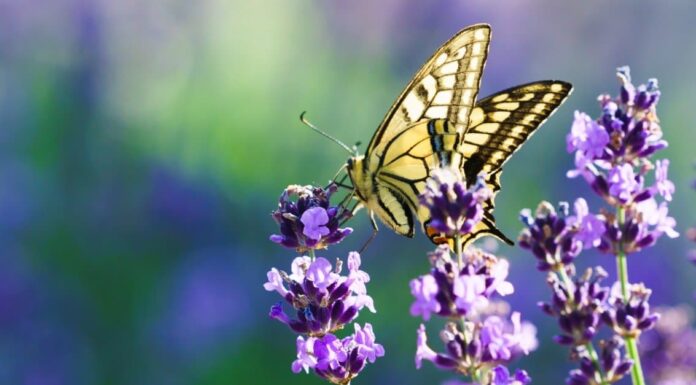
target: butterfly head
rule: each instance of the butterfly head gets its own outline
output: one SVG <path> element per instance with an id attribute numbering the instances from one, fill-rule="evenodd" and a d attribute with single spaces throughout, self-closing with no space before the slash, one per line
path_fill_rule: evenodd
<path id="1" fill-rule="evenodd" d="M 357 155 L 347 159 L 347 171 L 352 183 L 355 188 L 355 192 L 360 200 L 367 201 L 371 184 L 370 178 L 366 178 L 365 161 L 364 155 Z"/>

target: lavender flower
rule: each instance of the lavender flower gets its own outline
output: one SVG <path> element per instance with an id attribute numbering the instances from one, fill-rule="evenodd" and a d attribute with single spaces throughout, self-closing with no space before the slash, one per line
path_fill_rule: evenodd
<path id="1" fill-rule="evenodd" d="M 600 285 L 607 275 L 601 267 L 593 269 L 588 269 L 586 273 L 570 284 L 563 281 L 555 274 L 549 274 L 547 281 L 553 292 L 552 301 L 538 304 L 545 313 L 558 318 L 558 322 L 563 333 L 553 339 L 558 343 L 564 345 L 583 345 L 591 341 L 598 331 L 601 316 L 605 310 L 604 304 L 609 295 L 609 288 Z"/>
<path id="2" fill-rule="evenodd" d="M 469 376 L 475 371 L 486 365 L 490 369 L 501 363 L 507 363 L 520 356 L 527 354 L 537 346 L 536 329 L 529 323 L 520 321 L 520 313 L 514 313 L 509 321 L 498 317 L 490 317 L 483 322 L 477 322 L 465 321 L 466 331 L 461 331 L 455 322 L 448 322 L 440 333 L 440 338 L 446 348 L 446 352 L 438 353 L 428 345 L 425 325 L 421 324 L 418 331 L 416 359 L 416 367 L 420 368 L 423 360 L 431 361 L 439 368 L 452 371 Z"/>
<path id="3" fill-rule="evenodd" d="M 268 282 L 263 285 L 267 291 L 277 291 L 294 310 L 297 318 L 293 319 L 283 310 L 282 301 L 273 306 L 269 316 L 289 326 L 293 331 L 315 337 L 335 332 L 356 318 L 361 310 L 366 306 L 370 311 L 375 312 L 373 300 L 366 292 L 365 283 L 369 281 L 369 275 L 360 269 L 360 255 L 352 251 L 348 257 L 349 275 L 341 276 L 342 264 L 338 259 L 335 269 L 326 258 L 319 257 L 314 260 L 306 256 L 294 258 L 290 275 L 273 267 L 268 273 Z"/>
<path id="4" fill-rule="evenodd" d="M 614 99 L 607 95 L 601 95 L 599 99 L 602 115 L 594 122 L 587 114 L 576 112 L 574 121 L 566 140 L 568 152 L 575 152 L 575 162 L 576 168 L 568 173 L 568 177 L 583 176 L 597 193 L 612 205 L 623 205 L 648 199 L 657 193 L 670 200 L 675 186 L 667 179 L 668 162 L 662 161 L 655 167 L 647 158 L 668 145 L 663 139 L 656 113 L 656 106 L 660 95 L 656 79 L 651 79 L 648 84 L 636 87 L 632 85 L 628 67 L 621 67 L 616 71 L 621 84 L 620 96 Z M 656 170 L 656 185 L 652 187 L 645 187 L 645 178 L 652 169 Z"/>
<path id="5" fill-rule="evenodd" d="M 656 161 L 655 168 L 655 182 L 653 194 L 654 195 L 658 194 L 663 197 L 667 201 L 672 201 L 672 195 L 675 191 L 675 187 L 674 183 L 669 180 L 667 175 L 668 173 L 669 161 L 670 160 L 666 159 Z"/>
<path id="6" fill-rule="evenodd" d="M 612 289 L 607 308 L 602 315 L 603 320 L 619 335 L 623 337 L 629 336 L 635 338 L 639 337 L 642 332 L 652 329 L 660 317 L 658 313 L 651 313 L 648 301 L 652 291 L 648 289 L 642 284 L 633 284 L 629 289 L 629 296 L 626 300 L 622 295 L 620 285 L 617 283 Z"/>
<path id="7" fill-rule="evenodd" d="M 326 190 L 314 187 L 289 186 L 280 198 L 279 208 L 273 213 L 273 217 L 280 225 L 282 235 L 271 235 L 271 240 L 284 246 L 294 248 L 299 252 L 308 251 L 310 256 L 296 256 L 291 265 L 290 273 L 273 268 L 267 273 L 266 291 L 276 291 L 293 310 L 294 318 L 285 312 L 282 301 L 272 306 L 268 316 L 289 326 L 291 330 L 302 335 L 297 337 L 297 358 L 291 365 L 292 372 L 311 371 L 334 384 L 346 385 L 362 371 L 367 363 L 374 363 L 377 358 L 384 355 L 384 348 L 376 342 L 372 326 L 366 323 L 362 328 L 356 322 L 353 335 L 340 339 L 334 334 L 358 317 L 360 311 L 365 307 L 375 313 L 373 300 L 367 293 L 366 283 L 370 281 L 370 276 L 360 269 L 362 257 L 356 252 L 350 252 L 347 258 L 348 275 L 342 275 L 343 261 L 337 259 L 335 265 L 325 258 L 315 256 L 315 250 L 339 242 L 352 232 L 350 228 L 339 228 L 339 223 L 351 214 L 341 207 L 329 206 L 329 198 L 337 188 L 331 184 Z M 289 198 L 294 195 L 298 197 L 295 202 Z"/>
<path id="8" fill-rule="evenodd" d="M 580 198 L 574 203 L 575 216 L 568 216 L 568 206 L 565 202 L 560 204 L 558 214 L 550 203 L 544 201 L 539 204 L 533 218 L 529 209 L 522 210 L 520 218 L 527 228 L 522 231 L 519 237 L 519 246 L 532 251 L 537 260 L 537 267 L 540 271 L 559 270 L 570 264 L 584 248 L 591 247 L 598 244 L 605 230 L 605 225 L 599 216 L 590 214 L 584 199 Z"/>
<path id="9" fill-rule="evenodd" d="M 374 363 L 376 358 L 384 355 L 383 346 L 375 342 L 375 337 L 370 324 L 366 323 L 362 329 L 356 322 L 354 334 L 339 340 L 334 334 L 326 334 L 320 337 L 310 337 L 306 339 L 301 336 L 297 337 L 297 359 L 291 365 L 293 372 L 298 373 L 303 370 L 307 373 L 312 370 L 318 375 L 334 384 L 347 384 L 361 372 L 367 363 Z"/>
<path id="10" fill-rule="evenodd" d="M 332 184 L 325 189 L 319 187 L 292 185 L 288 186 L 281 195 L 278 208 L 271 214 L 280 227 L 280 234 L 271 235 L 270 240 L 289 248 L 295 248 L 299 253 L 314 249 L 322 249 L 332 244 L 338 243 L 352 232 L 352 228 L 340 228 L 340 223 L 350 216 L 350 212 L 341 207 L 331 206 L 329 201 L 332 194 L 337 191 L 336 185 Z M 291 200 L 294 196 L 297 200 Z"/>
<path id="11" fill-rule="evenodd" d="M 460 172 L 449 168 L 442 168 L 433 171 L 427 182 L 425 191 L 420 197 L 420 204 L 431 213 L 429 226 L 448 237 L 466 234 L 472 231 L 474 227 L 483 217 L 483 210 L 482 203 L 489 199 L 492 193 L 486 186 L 481 176 L 476 184 L 468 189 Z"/>
<path id="12" fill-rule="evenodd" d="M 600 351 L 596 365 L 589 357 L 591 356 L 584 346 L 580 346 L 575 349 L 574 355 L 580 357 L 580 369 L 571 370 L 566 381 L 567 385 L 584 385 L 608 383 L 613 383 L 618 381 L 628 373 L 633 365 L 633 361 L 625 356 L 625 348 L 624 343 L 620 337 L 614 337 L 609 340 L 599 340 Z"/>
<path id="13" fill-rule="evenodd" d="M 597 248 L 601 251 L 610 254 L 615 255 L 620 251 L 627 254 L 635 253 L 653 245 L 662 235 L 666 235 L 670 238 L 675 238 L 679 235 L 674 229 L 676 222 L 673 218 L 668 216 L 668 208 L 665 202 L 658 204 L 655 199 L 651 198 L 642 202 L 626 207 L 622 223 L 615 214 L 606 213 L 601 217 L 607 230 L 601 237 L 601 241 Z"/>
<path id="14" fill-rule="evenodd" d="M 514 291 L 512 284 L 506 280 L 508 273 L 508 262 L 476 248 L 471 247 L 466 250 L 462 256 L 463 266 L 459 269 L 457 262 L 452 259 L 448 246 L 442 244 L 434 251 L 428 255 L 432 266 L 430 273 L 411 281 L 410 285 L 415 301 L 411 307 L 411 315 L 416 316 L 422 316 L 425 321 L 429 320 L 431 313 L 446 317 L 455 317 L 475 313 L 477 309 L 486 306 L 490 297 L 494 294 L 507 295 Z"/>

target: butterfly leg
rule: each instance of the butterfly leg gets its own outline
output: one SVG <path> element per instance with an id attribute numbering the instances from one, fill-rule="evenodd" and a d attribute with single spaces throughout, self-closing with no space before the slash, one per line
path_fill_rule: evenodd
<path id="1" fill-rule="evenodd" d="M 371 235 L 361 248 L 360 247 L 359 253 L 361 254 L 365 251 L 367 247 L 373 240 L 376 236 L 378 232 L 378 228 L 377 223 L 374 216 L 374 212 L 370 212 L 370 218 L 373 229 L 373 231 Z"/>

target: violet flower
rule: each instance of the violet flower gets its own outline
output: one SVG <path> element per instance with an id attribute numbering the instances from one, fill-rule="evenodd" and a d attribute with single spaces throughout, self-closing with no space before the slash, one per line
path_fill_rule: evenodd
<path id="1" fill-rule="evenodd" d="M 675 238 L 680 235 L 675 231 L 676 221 L 668 215 L 668 206 L 664 201 L 658 205 L 655 199 L 651 198 L 642 202 L 627 206 L 624 211 L 624 217 L 621 222 L 615 214 L 606 213 L 601 217 L 607 230 L 601 237 L 601 241 L 597 248 L 604 253 L 615 255 L 620 251 L 626 254 L 637 253 L 645 248 L 653 246 L 662 235 L 666 235 L 670 238 Z"/>
<path id="2" fill-rule="evenodd" d="M 304 370 L 307 374 L 311 370 L 321 377 L 334 384 L 347 384 L 360 373 L 367 363 L 374 363 L 377 357 L 381 357 L 385 354 L 382 345 L 375 342 L 375 338 L 371 324 L 367 323 L 361 328 L 356 322 L 354 334 L 341 339 L 332 334 L 326 334 L 321 337 L 307 337 L 297 336 L 297 358 L 291 366 L 293 372 L 298 373 Z"/>
<path id="3" fill-rule="evenodd" d="M 609 289 L 600 284 L 608 276 L 602 268 L 598 267 L 593 270 L 589 269 L 583 276 L 577 277 L 571 285 L 564 281 L 554 274 L 549 274 L 547 281 L 553 292 L 552 300 L 547 303 L 539 303 L 540 308 L 549 315 L 558 318 L 558 323 L 563 333 L 553 338 L 558 344 L 579 346 L 584 345 L 591 341 L 597 333 L 602 315 L 605 311 L 605 303 L 609 295 Z"/>
<path id="4" fill-rule="evenodd" d="M 343 265 L 339 260 L 334 268 L 326 258 L 319 257 L 314 260 L 306 256 L 294 258 L 291 275 L 273 268 L 268 273 L 268 282 L 263 285 L 267 291 L 277 291 L 294 310 L 295 318 L 291 318 L 283 309 L 282 301 L 272 307 L 269 316 L 287 325 L 295 332 L 315 336 L 321 336 L 342 329 L 344 325 L 354 320 L 364 307 L 375 313 L 373 299 L 366 294 L 365 283 L 369 281 L 369 275 L 360 269 L 360 258 L 358 253 L 352 252 L 349 256 L 349 276 L 340 275 Z"/>
<path id="5" fill-rule="evenodd" d="M 496 316 L 490 317 L 483 322 L 465 321 L 467 331 L 462 331 L 457 323 L 448 322 L 440 333 L 440 339 L 446 348 L 446 352 L 438 353 L 429 346 L 425 327 L 422 323 L 417 334 L 416 368 L 421 368 L 423 360 L 430 361 L 441 369 L 449 370 L 466 375 L 470 375 L 473 369 L 483 365 L 492 369 L 495 365 L 510 362 L 514 359 L 526 354 L 537 348 L 536 329 L 529 322 L 520 322 L 520 313 L 513 313 L 509 321 Z"/>
<path id="6" fill-rule="evenodd" d="M 325 189 L 318 187 L 294 185 L 288 186 L 281 195 L 277 209 L 271 214 L 280 227 L 280 234 L 271 235 L 270 240 L 283 246 L 296 249 L 299 253 L 315 249 L 322 249 L 332 244 L 338 243 L 352 232 L 352 228 L 340 228 L 341 221 L 350 217 L 350 212 L 342 207 L 331 206 L 329 201 L 332 194 L 337 191 L 336 185 L 332 184 Z"/>
<path id="7" fill-rule="evenodd" d="M 361 269 L 361 256 L 356 252 L 350 252 L 346 260 L 347 274 L 343 273 L 343 261 L 337 258 L 334 265 L 327 258 L 315 256 L 316 250 L 341 241 L 351 232 L 351 228 L 339 228 L 339 223 L 351 214 L 341 207 L 330 206 L 329 198 L 336 189 L 335 185 L 330 185 L 327 189 L 305 186 L 289 186 L 281 196 L 278 210 L 273 212 L 273 217 L 280 225 L 281 235 L 270 236 L 272 241 L 301 252 L 307 251 L 309 255 L 296 257 L 290 267 L 290 273 L 274 268 L 267 272 L 267 281 L 264 285 L 265 290 L 277 293 L 284 299 L 271 307 L 269 316 L 286 325 L 294 332 L 300 334 L 296 339 L 297 359 L 290 365 L 293 372 L 312 372 L 334 384 L 347 385 L 364 369 L 367 363 L 373 363 L 385 354 L 383 346 L 375 342 L 375 335 L 371 325 L 367 322 L 363 327 L 354 323 L 354 333 L 341 339 L 335 334 L 357 318 L 364 307 L 375 313 L 374 301 L 367 293 L 367 284 L 371 277 Z M 285 310 L 287 306 L 291 308 L 288 314 Z M 291 200 L 290 196 L 297 196 L 296 200 Z"/>
<path id="8" fill-rule="evenodd" d="M 483 210 L 482 203 L 489 199 L 492 193 L 486 186 L 481 176 L 475 185 L 467 186 L 459 171 L 448 168 L 441 168 L 433 171 L 426 183 L 426 189 L 420 197 L 420 205 L 429 211 L 431 219 L 428 225 L 448 237 L 453 237 L 458 234 L 462 235 L 471 232 L 476 224 L 483 218 Z"/>
<path id="9" fill-rule="evenodd" d="M 607 308 L 602 315 L 604 322 L 612 328 L 614 332 L 623 337 L 629 336 L 637 339 L 643 331 L 652 329 L 661 316 L 657 313 L 651 313 L 648 301 L 652 291 L 648 289 L 642 284 L 633 284 L 629 289 L 629 296 L 626 300 L 621 292 L 620 286 L 617 282 L 612 289 Z"/>
<path id="10" fill-rule="evenodd" d="M 576 168 L 568 173 L 568 177 L 583 176 L 595 191 L 611 205 L 623 205 L 648 199 L 657 193 L 670 200 L 674 189 L 673 185 L 667 178 L 668 162 L 659 162 L 657 168 L 650 163 L 649 157 L 667 146 L 667 142 L 662 139 L 662 132 L 657 118 L 656 107 L 661 92 L 657 89 L 657 80 L 651 79 L 648 84 L 636 87 L 631 84 L 629 67 L 621 67 L 616 71 L 621 84 L 620 96 L 614 99 L 607 95 L 601 95 L 599 99 L 602 115 L 595 122 L 585 113 L 577 112 L 569 134 L 566 139 L 568 152 L 575 152 L 575 160 Z M 645 187 L 645 177 L 656 168 L 656 186 Z"/>
<path id="11" fill-rule="evenodd" d="M 430 273 L 413 280 L 410 282 L 411 292 L 415 299 L 411 307 L 411 316 L 421 316 L 426 322 L 432 313 L 445 317 L 453 317 L 476 313 L 477 309 L 484 307 L 488 304 L 488 300 L 493 294 L 506 295 L 511 294 L 514 290 L 512 284 L 506 280 L 508 273 L 508 262 L 476 248 L 471 247 L 464 251 L 462 256 L 463 266 L 458 267 L 457 261 L 453 260 L 447 245 L 440 245 L 435 251 L 429 254 L 429 259 L 432 267 Z"/>
<path id="12" fill-rule="evenodd" d="M 533 218 L 530 210 L 526 209 L 520 213 L 521 220 L 526 226 L 518 238 L 520 247 L 531 250 L 537 260 L 537 267 L 540 271 L 559 270 L 570 264 L 583 249 L 598 245 L 605 231 L 605 225 L 601 217 L 590 213 L 584 199 L 580 198 L 574 203 L 575 215 L 569 216 L 567 203 L 560 203 L 558 213 L 551 204 L 545 201 L 540 203 Z"/>

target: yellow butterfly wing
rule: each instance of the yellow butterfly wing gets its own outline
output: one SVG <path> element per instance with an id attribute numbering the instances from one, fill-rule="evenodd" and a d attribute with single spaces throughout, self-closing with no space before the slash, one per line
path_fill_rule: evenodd
<path id="1" fill-rule="evenodd" d="M 382 221 L 399 234 L 413 236 L 414 230 L 412 214 L 417 211 L 417 199 L 431 170 L 444 162 L 461 164 L 461 156 L 457 155 L 456 149 L 469 123 L 469 117 L 478 92 L 481 76 L 486 59 L 490 38 L 490 27 L 483 23 L 465 28 L 438 49 L 416 74 L 392 106 L 372 138 L 365 154 L 365 175 L 374 176 L 370 193 L 376 196 L 368 206 Z M 353 179 L 357 189 L 361 190 L 362 179 Z"/>
<path id="2" fill-rule="evenodd" d="M 475 183 L 480 172 L 486 173 L 486 183 L 493 193 L 492 197 L 484 205 L 484 219 L 463 239 L 464 245 L 483 235 L 492 235 L 510 244 L 514 243 L 496 228 L 493 213 L 495 206 L 494 198 L 501 187 L 500 180 L 503 165 L 557 109 L 566 99 L 573 87 L 567 82 L 550 80 L 534 82 L 510 88 L 487 97 L 477 102 L 470 116 L 470 125 L 458 150 L 464 158 L 463 172 L 469 186 Z M 420 221 L 425 224 L 428 236 L 436 243 L 443 241 L 441 236 L 427 228 L 427 216 Z"/>

